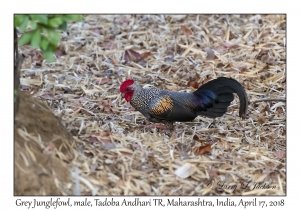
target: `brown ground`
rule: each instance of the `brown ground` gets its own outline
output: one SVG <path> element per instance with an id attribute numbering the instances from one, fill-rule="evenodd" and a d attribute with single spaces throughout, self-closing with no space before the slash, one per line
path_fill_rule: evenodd
<path id="1" fill-rule="evenodd" d="M 286 135 L 286 110 L 285 99 L 286 81 L 285 77 L 286 61 L 285 41 L 286 35 L 285 15 L 104 15 L 87 15 L 83 23 L 70 24 L 68 28 L 69 35 L 64 34 L 56 54 L 57 58 L 56 62 L 49 64 L 44 62 L 38 51 L 27 46 L 20 48 L 26 56 L 21 71 L 21 89 L 29 92 L 34 98 L 24 97 L 28 102 L 21 106 L 15 131 L 15 194 L 119 195 L 286 195 L 286 161 L 285 157 Z M 133 78 L 142 85 L 148 84 L 160 88 L 182 91 L 194 91 L 193 87 L 220 76 L 234 77 L 244 86 L 249 98 L 249 108 L 246 120 L 238 117 L 238 100 L 234 101 L 224 116 L 214 120 L 199 116 L 192 122 L 175 124 L 175 132 L 171 137 L 161 130 L 145 126 L 145 118 L 122 99 L 119 93 L 119 84 L 127 78 Z M 201 155 L 193 152 L 201 145 L 211 144 L 211 152 Z M 276 187 L 274 189 L 252 189 L 256 182 Z M 43 104 L 40 100 L 46 100 L 54 114 L 60 119 L 62 125 Z M 124 56 L 127 49 L 135 50 L 128 56 Z M 228 189 L 237 184 L 236 190 Z M 244 189 L 241 183 L 250 185 Z M 223 188 L 216 183 L 224 183 Z"/>
<path id="2" fill-rule="evenodd" d="M 31 97 L 27 92 L 21 92 L 20 97 L 20 105 L 18 113 L 16 116 L 14 131 L 15 141 L 15 164 L 14 168 L 15 176 L 15 195 L 54 195 L 69 194 L 73 191 L 67 188 L 67 184 L 71 182 L 68 163 L 75 157 L 70 151 L 71 145 L 73 141 L 72 137 L 50 110 L 46 103 Z M 56 158 L 58 154 L 60 158 Z"/>

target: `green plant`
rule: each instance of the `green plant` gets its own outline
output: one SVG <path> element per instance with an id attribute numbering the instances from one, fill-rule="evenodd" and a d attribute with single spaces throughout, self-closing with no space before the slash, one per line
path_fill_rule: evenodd
<path id="1" fill-rule="evenodd" d="M 41 14 L 19 14 L 14 16 L 14 27 L 18 29 L 18 31 L 23 34 L 18 41 L 18 45 L 21 46 L 26 44 L 30 44 L 34 48 L 40 48 L 44 57 L 48 61 L 46 62 L 51 62 L 55 60 L 54 54 L 56 50 L 58 42 L 61 38 L 59 31 L 61 30 L 65 31 L 67 28 L 67 21 L 83 21 L 83 15 L 65 14 L 66 15 L 58 14 L 51 15 Z"/>

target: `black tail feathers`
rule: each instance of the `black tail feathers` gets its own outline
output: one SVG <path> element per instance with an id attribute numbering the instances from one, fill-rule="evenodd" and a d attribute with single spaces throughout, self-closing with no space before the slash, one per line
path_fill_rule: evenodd
<path id="1" fill-rule="evenodd" d="M 233 93 L 236 93 L 238 95 L 240 102 L 239 117 L 245 117 L 247 111 L 248 105 L 248 98 L 246 93 L 243 87 L 239 82 L 235 80 L 230 78 L 220 77 L 220 78 L 212 80 L 208 82 L 203 85 L 197 90 L 193 93 L 200 99 L 201 103 L 198 114 L 211 118 L 219 117 L 225 114 L 229 105 L 233 101 L 234 97 Z"/>

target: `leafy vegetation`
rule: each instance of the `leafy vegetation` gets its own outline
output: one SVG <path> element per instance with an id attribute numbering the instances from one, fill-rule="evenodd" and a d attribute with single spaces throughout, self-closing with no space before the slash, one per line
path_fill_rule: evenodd
<path id="1" fill-rule="evenodd" d="M 63 15 L 59 14 L 50 15 L 42 14 L 20 14 L 14 16 L 14 25 L 22 35 L 18 41 L 18 45 L 21 46 L 26 44 L 30 44 L 34 48 L 40 48 L 44 57 L 49 63 L 55 60 L 54 53 L 58 43 L 61 38 L 61 36 L 59 32 L 60 30 L 65 31 L 67 28 L 67 21 L 82 21 L 84 16 L 80 15 L 68 14 Z"/>

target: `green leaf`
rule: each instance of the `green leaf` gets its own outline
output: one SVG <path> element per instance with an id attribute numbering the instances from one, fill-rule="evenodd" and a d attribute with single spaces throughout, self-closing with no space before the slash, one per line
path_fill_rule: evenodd
<path id="1" fill-rule="evenodd" d="M 54 53 L 50 51 L 43 51 L 42 53 L 44 58 L 45 58 L 47 62 L 51 62 L 55 61 Z"/>
<path id="2" fill-rule="evenodd" d="M 30 41 L 32 37 L 32 32 L 28 32 L 24 34 L 23 34 L 21 38 L 19 39 L 18 44 L 20 46 L 24 45 L 30 42 Z"/>
<path id="3" fill-rule="evenodd" d="M 48 32 L 48 28 L 44 27 L 42 27 L 42 34 L 47 37 L 49 37 Z"/>
<path id="4" fill-rule="evenodd" d="M 50 43 L 48 47 L 48 51 L 50 51 L 54 53 L 56 52 L 57 48 L 57 44 L 54 44 Z"/>
<path id="5" fill-rule="evenodd" d="M 47 25 L 48 21 L 48 16 L 46 15 L 38 14 L 34 14 L 30 16 L 32 17 L 31 18 L 34 20 L 36 20 L 40 23 Z"/>
<path id="6" fill-rule="evenodd" d="M 55 17 L 49 20 L 49 25 L 53 27 L 57 27 L 62 24 L 63 20 L 59 17 Z"/>
<path id="7" fill-rule="evenodd" d="M 64 20 L 68 21 L 72 21 L 70 20 L 75 21 L 80 21 L 84 20 L 84 17 L 82 15 L 72 14 L 67 14 L 63 16 Z"/>
<path id="8" fill-rule="evenodd" d="M 72 15 L 68 14 L 64 15 L 63 14 L 63 19 L 66 21 L 74 20 L 72 18 Z"/>
<path id="9" fill-rule="evenodd" d="M 48 39 L 49 37 L 49 42 L 55 45 L 56 45 L 61 38 L 60 34 L 56 31 L 54 30 L 48 30 L 48 35 L 49 35 Z"/>
<path id="10" fill-rule="evenodd" d="M 67 29 L 67 22 L 65 21 L 61 22 L 63 23 L 57 28 L 64 31 L 68 30 Z"/>
<path id="11" fill-rule="evenodd" d="M 21 25 L 23 18 L 27 15 L 15 15 L 14 18 L 14 27 L 19 27 Z"/>
<path id="12" fill-rule="evenodd" d="M 39 47 L 39 45 L 41 41 L 41 34 L 40 29 L 36 29 L 38 30 L 33 31 L 33 34 L 31 40 L 31 44 L 33 48 L 35 48 Z"/>
<path id="13" fill-rule="evenodd" d="M 24 15 L 22 19 L 20 24 L 19 29 L 20 32 L 24 32 L 28 25 L 29 19 L 28 15 Z"/>
<path id="14" fill-rule="evenodd" d="M 47 49 L 49 44 L 49 40 L 47 38 L 43 36 L 41 42 L 40 41 L 40 46 L 42 50 L 46 50 Z"/>
<path id="15" fill-rule="evenodd" d="M 31 28 L 31 30 L 35 30 L 37 28 L 37 24 L 35 20 L 31 20 L 29 24 Z"/>

